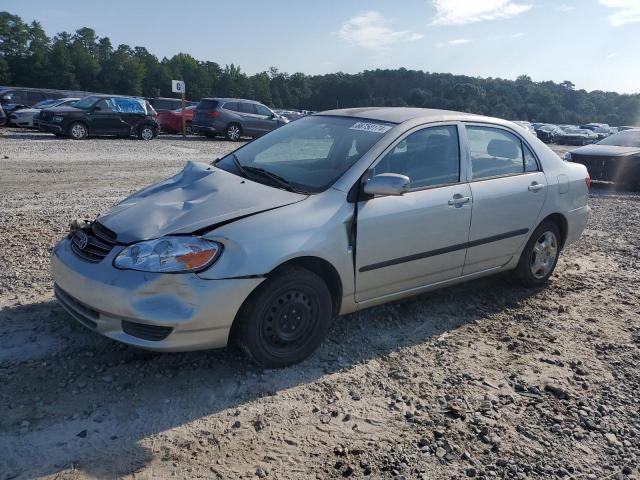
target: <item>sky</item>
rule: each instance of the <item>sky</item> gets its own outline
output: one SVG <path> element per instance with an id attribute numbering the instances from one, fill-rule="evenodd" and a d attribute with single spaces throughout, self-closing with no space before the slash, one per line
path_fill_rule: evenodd
<path id="1" fill-rule="evenodd" d="M 0 9 L 20 16 L 27 21 L 38 20 L 50 36 L 64 30 L 71 32 L 85 26 L 93 28 L 99 36 L 108 36 L 114 45 L 143 46 L 160 58 L 181 52 L 188 53 L 200 60 L 214 61 L 222 65 L 234 63 L 250 74 L 276 66 L 280 71 L 312 74 L 338 72 L 355 73 L 366 69 L 403 67 L 428 71 L 512 79 L 525 73 L 534 80 L 573 81 L 578 88 L 640 94 L 640 0 L 296 0 L 245 0 L 241 2 L 194 0 L 183 2 L 160 0 L 119 0 L 75 2 L 64 0 L 0 0 Z"/>

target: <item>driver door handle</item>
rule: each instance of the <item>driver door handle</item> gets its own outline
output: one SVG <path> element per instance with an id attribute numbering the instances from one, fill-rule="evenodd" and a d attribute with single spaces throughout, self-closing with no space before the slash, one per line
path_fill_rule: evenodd
<path id="1" fill-rule="evenodd" d="M 455 194 L 453 198 L 448 201 L 448 205 L 458 207 L 460 207 L 465 204 L 470 202 L 470 197 L 466 197 L 459 194 Z"/>
<path id="2" fill-rule="evenodd" d="M 529 191 L 534 191 L 532 192 L 538 191 L 544 188 L 545 186 L 545 185 L 534 181 L 531 184 L 528 188 Z"/>

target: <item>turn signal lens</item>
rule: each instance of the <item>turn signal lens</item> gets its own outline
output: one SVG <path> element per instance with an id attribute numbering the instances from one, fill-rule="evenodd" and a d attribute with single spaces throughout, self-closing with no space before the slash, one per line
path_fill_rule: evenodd
<path id="1" fill-rule="evenodd" d="M 591 179 L 589 175 L 586 176 L 585 180 L 588 192 L 590 189 L 591 183 Z"/>

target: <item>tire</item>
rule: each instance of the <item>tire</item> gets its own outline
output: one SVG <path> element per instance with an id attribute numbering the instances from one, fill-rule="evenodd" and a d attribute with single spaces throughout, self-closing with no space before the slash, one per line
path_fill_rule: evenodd
<path id="1" fill-rule="evenodd" d="M 251 294 L 238 312 L 232 332 L 232 341 L 238 345 L 255 364 L 267 368 L 281 368 L 298 363 L 313 353 L 323 340 L 331 324 L 332 316 L 332 300 L 330 292 L 323 280 L 311 271 L 297 267 L 285 267 L 272 275 Z"/>
<path id="2" fill-rule="evenodd" d="M 73 122 L 69 127 L 68 132 L 68 136 L 74 140 L 82 140 L 88 138 L 88 130 L 87 126 L 83 123 L 79 122 Z"/>
<path id="3" fill-rule="evenodd" d="M 227 126 L 225 133 L 227 140 L 232 141 L 237 141 L 239 140 L 242 133 L 242 129 L 240 125 L 236 123 L 232 123 Z"/>
<path id="4" fill-rule="evenodd" d="M 153 126 L 149 125 L 142 125 L 138 130 L 138 139 L 148 141 L 153 139 L 156 135 L 156 130 Z"/>
<path id="5" fill-rule="evenodd" d="M 191 122 L 186 122 L 185 129 L 186 135 L 194 135 L 194 131 Z"/>
<path id="6" fill-rule="evenodd" d="M 555 269 L 561 250 L 561 238 L 559 230 L 556 224 L 550 221 L 545 221 L 538 226 L 529 239 L 522 253 L 516 270 L 516 274 L 522 284 L 527 287 L 535 287 L 544 285 L 552 274 Z"/>

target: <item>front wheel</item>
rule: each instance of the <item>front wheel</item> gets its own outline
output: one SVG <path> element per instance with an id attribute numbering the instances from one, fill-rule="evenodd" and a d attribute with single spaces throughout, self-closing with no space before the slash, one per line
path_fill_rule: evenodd
<path id="1" fill-rule="evenodd" d="M 149 125 L 144 125 L 139 128 L 138 133 L 138 139 L 147 141 L 152 140 L 155 136 L 155 128 Z"/>
<path id="2" fill-rule="evenodd" d="M 556 224 L 549 221 L 545 221 L 534 231 L 526 245 L 516 269 L 516 273 L 522 283 L 526 286 L 531 287 L 540 286 L 546 283 L 556 267 L 561 248 L 561 239 L 559 230 Z"/>
<path id="3" fill-rule="evenodd" d="M 242 131 L 241 127 L 237 124 L 234 123 L 229 125 L 226 130 L 226 138 L 231 141 L 238 141 L 240 138 Z"/>
<path id="4" fill-rule="evenodd" d="M 75 122 L 70 125 L 69 130 L 69 135 L 72 139 L 77 140 L 81 140 L 87 138 L 88 134 L 88 130 L 85 124 L 79 122 Z"/>
<path id="5" fill-rule="evenodd" d="M 271 276 L 253 292 L 240 309 L 233 329 L 232 338 L 255 363 L 266 368 L 279 368 L 298 363 L 310 355 L 321 343 L 330 327 L 332 316 L 332 299 L 328 287 L 320 277 L 308 270 L 297 267 L 285 267 Z"/>

